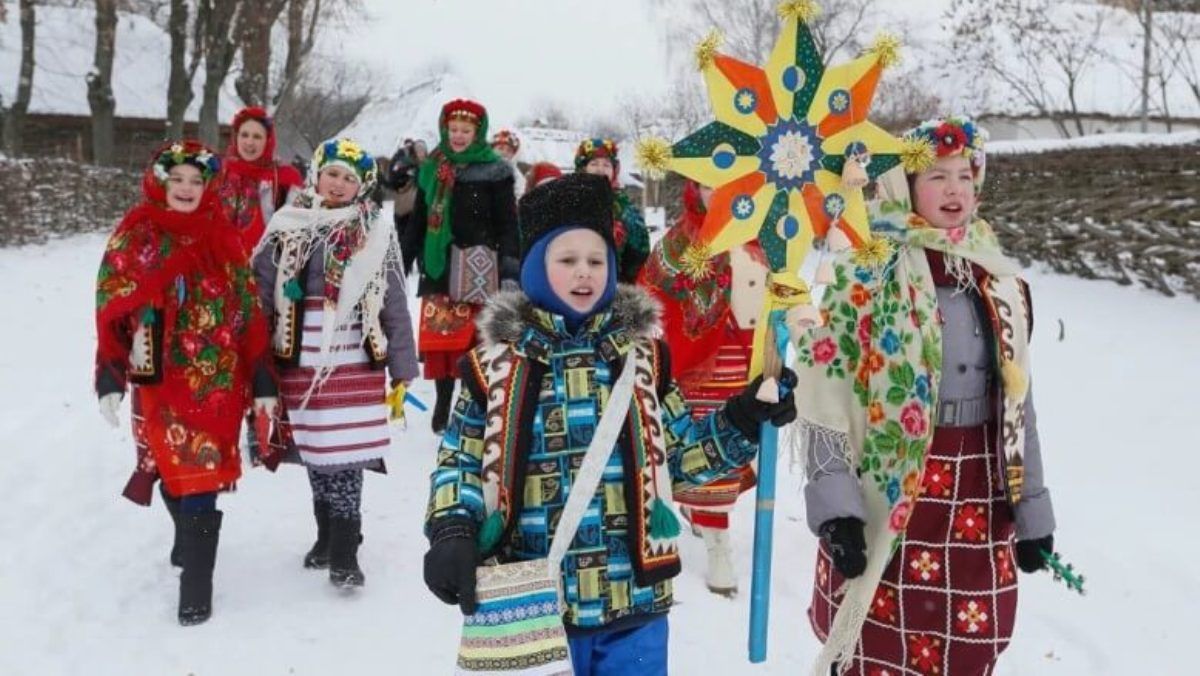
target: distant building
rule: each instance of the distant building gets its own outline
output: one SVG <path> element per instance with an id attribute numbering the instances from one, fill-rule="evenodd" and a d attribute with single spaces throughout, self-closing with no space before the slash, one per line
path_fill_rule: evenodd
<path id="1" fill-rule="evenodd" d="M 36 8 L 35 65 L 30 105 L 24 121 L 20 154 L 37 157 L 55 157 L 87 162 L 91 160 L 91 113 L 87 98 L 86 74 L 92 68 L 95 37 L 95 12 L 90 6 L 77 8 L 40 5 Z M 146 164 L 148 156 L 165 137 L 170 43 L 168 33 L 147 18 L 121 12 L 118 19 L 113 70 L 115 107 L 115 164 L 129 168 L 138 168 Z M 15 98 L 21 54 L 20 26 L 14 15 L 0 26 L 0 96 L 6 105 Z M 185 115 L 185 135 L 196 136 L 204 73 L 201 68 L 193 84 L 194 98 Z M 240 105 L 229 82 L 221 91 L 218 118 L 225 124 Z M 223 123 L 222 135 L 229 130 Z"/>
<path id="2" fill-rule="evenodd" d="M 978 120 L 989 132 L 991 140 L 1053 139 L 1062 137 L 1060 129 L 1051 117 L 1028 114 L 997 114 L 988 113 L 978 116 Z M 1085 136 L 1141 131 L 1140 116 L 1114 115 L 1102 113 L 1091 113 L 1080 116 Z M 1147 132 L 1156 134 L 1200 130 L 1200 117 L 1171 117 L 1168 121 L 1160 116 L 1149 116 Z M 1078 135 L 1074 119 L 1063 119 L 1073 137 Z"/>

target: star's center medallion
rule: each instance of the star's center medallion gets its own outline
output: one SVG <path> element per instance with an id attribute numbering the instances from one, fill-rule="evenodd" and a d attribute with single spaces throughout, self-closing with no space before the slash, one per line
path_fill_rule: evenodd
<path id="1" fill-rule="evenodd" d="M 815 129 L 803 122 L 788 119 L 768 128 L 762 143 L 762 149 L 759 153 L 760 169 L 770 182 L 782 190 L 797 188 L 814 181 L 815 171 L 821 168 L 821 161 L 823 154 L 820 148 L 820 140 Z"/>

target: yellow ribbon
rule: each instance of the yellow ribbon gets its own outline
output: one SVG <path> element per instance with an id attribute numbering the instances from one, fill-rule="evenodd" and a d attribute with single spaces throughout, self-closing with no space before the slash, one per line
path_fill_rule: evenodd
<path id="1" fill-rule="evenodd" d="M 403 425 L 406 425 L 406 421 L 404 405 L 406 393 L 406 385 L 402 382 L 391 388 L 386 398 L 386 403 L 389 409 L 389 422 L 398 422 Z"/>

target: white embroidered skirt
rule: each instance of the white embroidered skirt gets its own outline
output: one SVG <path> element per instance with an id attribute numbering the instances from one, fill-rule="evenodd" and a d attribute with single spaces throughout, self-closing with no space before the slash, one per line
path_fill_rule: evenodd
<path id="1" fill-rule="evenodd" d="M 303 463 L 313 468 L 333 470 L 379 465 L 387 450 L 390 440 L 385 401 L 386 378 L 383 369 L 372 369 L 363 346 L 361 324 L 356 322 L 334 333 L 331 359 L 333 372 L 311 395 L 302 409 L 301 404 L 309 390 L 316 372 L 324 308 L 323 299 L 309 296 L 305 301 L 304 324 L 301 342 L 301 353 L 298 367 L 284 369 L 281 375 L 282 396 L 291 425 L 295 446 Z"/>

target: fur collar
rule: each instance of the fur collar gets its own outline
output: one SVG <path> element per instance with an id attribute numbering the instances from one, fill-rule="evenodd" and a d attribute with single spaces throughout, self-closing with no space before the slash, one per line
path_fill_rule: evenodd
<path id="1" fill-rule="evenodd" d="M 539 325 L 533 314 L 534 307 L 528 297 L 521 291 L 500 292 L 490 300 L 481 313 L 477 321 L 484 344 L 515 343 L 520 341 L 528 328 Z M 637 338 L 650 339 L 655 338 L 660 329 L 661 306 L 647 291 L 635 286 L 620 284 L 608 312 L 612 315 L 605 326 L 605 332 L 625 331 Z"/>

